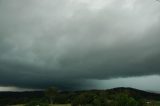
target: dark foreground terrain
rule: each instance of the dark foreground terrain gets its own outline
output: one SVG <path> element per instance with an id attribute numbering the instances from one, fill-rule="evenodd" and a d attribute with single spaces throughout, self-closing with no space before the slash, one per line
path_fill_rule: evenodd
<path id="1" fill-rule="evenodd" d="M 102 90 L 98 90 L 78 91 L 62 91 L 57 94 L 52 98 L 53 100 L 53 104 L 62 104 L 56 106 L 71 106 L 69 105 L 76 106 L 160 106 L 160 102 L 159 104 L 160 98 L 160 94 L 148 92 L 136 89 L 130 88 L 113 88 L 115 89 Z M 28 92 L 0 92 L 0 106 L 8 106 L 22 104 L 21 106 L 47 106 L 50 102 L 49 98 L 46 96 L 45 91 L 30 91 Z M 55 106 L 57 105 L 52 105 Z"/>

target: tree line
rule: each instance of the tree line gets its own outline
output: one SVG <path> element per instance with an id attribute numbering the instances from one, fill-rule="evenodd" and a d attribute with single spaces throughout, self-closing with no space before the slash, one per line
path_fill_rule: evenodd
<path id="1" fill-rule="evenodd" d="M 145 100 L 138 98 L 136 98 L 129 96 L 130 95 L 126 92 L 115 94 L 108 94 L 108 93 L 104 91 L 102 92 L 98 92 L 98 91 L 93 93 L 92 91 L 90 92 L 80 92 L 70 95 L 59 95 L 59 92 L 57 88 L 51 87 L 52 88 L 48 88 L 45 92 L 45 96 L 47 97 L 47 101 L 45 103 L 44 101 L 34 102 L 33 101 L 25 105 L 28 106 L 36 106 L 38 103 L 38 106 L 48 106 L 49 103 L 51 105 L 49 106 L 54 106 L 54 104 L 61 102 L 61 104 L 71 104 L 71 106 L 145 106 Z"/>

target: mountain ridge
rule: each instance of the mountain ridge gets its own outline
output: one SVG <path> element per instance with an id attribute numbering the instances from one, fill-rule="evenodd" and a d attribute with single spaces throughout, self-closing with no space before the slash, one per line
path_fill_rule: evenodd
<path id="1" fill-rule="evenodd" d="M 109 96 L 114 95 L 121 94 L 121 93 L 129 95 L 131 97 L 139 99 L 152 100 L 156 100 L 160 101 L 160 94 L 158 93 L 149 92 L 133 88 L 125 87 L 119 87 L 110 89 L 102 90 L 89 90 L 73 91 L 63 91 L 59 92 L 59 96 L 63 98 L 64 96 L 66 100 L 70 100 L 70 101 L 74 98 L 81 94 L 85 93 L 90 94 L 104 94 Z M 45 99 L 45 91 L 26 91 L 20 92 L 10 91 L 6 92 L 6 91 L 4 92 L 0 92 L 0 103 L 1 105 L 16 104 L 23 104 L 35 99 Z M 60 102 L 63 103 L 63 101 Z"/>

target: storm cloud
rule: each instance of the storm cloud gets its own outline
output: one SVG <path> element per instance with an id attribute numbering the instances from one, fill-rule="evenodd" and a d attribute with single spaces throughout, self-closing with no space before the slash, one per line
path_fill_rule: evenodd
<path id="1" fill-rule="evenodd" d="M 0 0 L 0 86 L 13 86 L 31 88 L 44 88 L 53 85 L 63 89 L 72 89 L 81 88 L 94 85 L 88 80 L 97 80 L 124 77 L 128 77 L 152 75 L 160 75 L 160 47 L 159 49 L 160 41 L 160 3 L 154 0 L 78 0 L 23 0 Z"/>

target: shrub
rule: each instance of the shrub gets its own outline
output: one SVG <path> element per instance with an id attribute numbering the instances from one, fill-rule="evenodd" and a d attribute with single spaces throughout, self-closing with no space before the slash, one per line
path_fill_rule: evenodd
<path id="1" fill-rule="evenodd" d="M 138 106 L 138 102 L 133 98 L 128 96 L 129 95 L 123 94 L 117 94 L 119 95 L 115 95 L 115 98 L 112 103 L 113 106 Z"/>
<path id="2" fill-rule="evenodd" d="M 32 101 L 26 104 L 24 105 L 26 106 L 48 106 L 48 104 L 47 103 L 43 103 L 38 101 Z"/>

